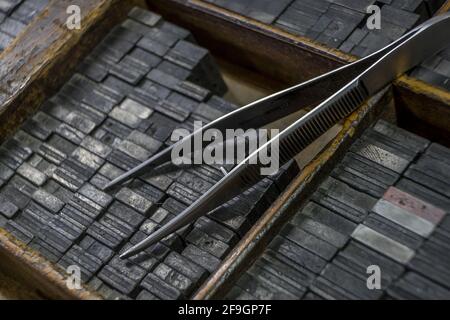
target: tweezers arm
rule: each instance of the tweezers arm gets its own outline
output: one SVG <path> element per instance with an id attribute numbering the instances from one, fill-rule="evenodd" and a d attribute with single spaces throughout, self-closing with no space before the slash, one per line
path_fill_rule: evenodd
<path id="1" fill-rule="evenodd" d="M 110 182 L 103 190 L 108 190 L 131 179 L 146 173 L 147 171 L 171 160 L 171 154 L 175 145 L 194 140 L 195 136 L 209 129 L 219 130 L 223 135 L 226 129 L 241 129 L 246 130 L 250 128 L 259 128 L 307 107 L 317 104 L 346 84 L 352 78 L 358 75 L 375 61 L 379 57 L 381 53 L 377 53 L 328 73 L 287 89 L 238 109 L 218 119 L 213 121 L 171 146 L 165 149 L 141 164 Z M 206 141 L 202 141 L 202 150 L 210 143 Z"/>

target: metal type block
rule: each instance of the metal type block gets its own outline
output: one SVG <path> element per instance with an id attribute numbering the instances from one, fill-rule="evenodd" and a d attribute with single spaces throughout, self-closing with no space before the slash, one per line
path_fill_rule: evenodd
<path id="1" fill-rule="evenodd" d="M 159 298 L 158 298 L 154 295 L 148 291 L 147 290 L 143 290 L 137 295 L 136 300 L 142 300 L 146 301 L 153 300 L 159 300 Z"/>
<path id="2" fill-rule="evenodd" d="M 1 163 L 0 164 L 0 179 L 4 181 L 6 181 L 10 179 L 14 174 L 14 171 L 5 165 Z"/>
<path id="3" fill-rule="evenodd" d="M 215 271 L 219 265 L 220 264 L 220 260 L 212 255 L 192 245 L 188 245 L 182 253 L 183 256 L 189 259 L 202 267 L 207 270 L 211 273 Z"/>
<path id="4" fill-rule="evenodd" d="M 289 293 L 297 297 L 302 297 L 306 290 L 302 285 L 284 276 L 282 272 L 277 273 L 266 270 L 271 268 L 266 265 L 263 265 L 265 268 L 262 267 L 262 264 L 259 259 L 246 273 L 258 280 L 262 283 L 269 284 L 268 287 L 271 287 L 272 292 L 277 296 L 280 293 L 284 292 Z"/>
<path id="5" fill-rule="evenodd" d="M 128 18 L 129 17 L 148 26 L 152 27 L 158 24 L 161 20 L 161 16 L 159 15 L 144 9 L 138 7 L 134 7 L 128 14 Z"/>
<path id="6" fill-rule="evenodd" d="M 391 139 L 397 141 L 397 143 L 405 145 L 409 148 L 413 148 L 413 152 L 421 152 L 425 150 L 429 146 L 430 142 L 426 139 L 400 128 L 384 120 L 380 120 L 374 125 L 373 130 L 385 135 Z"/>
<path id="7" fill-rule="evenodd" d="M 450 291 L 447 289 L 440 286 L 420 275 L 413 272 L 409 272 L 404 276 L 392 286 L 388 290 L 388 294 L 396 299 L 424 299 L 437 300 L 444 299 L 446 300 L 450 298 Z"/>
<path id="8" fill-rule="evenodd" d="M 123 241 L 123 239 L 112 230 L 109 228 L 98 222 L 94 222 L 87 230 L 87 234 L 112 249 L 116 249 Z"/>
<path id="9" fill-rule="evenodd" d="M 187 242 L 192 244 L 204 251 L 209 253 L 218 258 L 221 259 L 227 254 L 230 249 L 229 245 L 219 240 L 215 239 L 211 237 L 207 234 L 197 228 L 193 228 L 193 230 L 187 235 L 186 240 Z"/>
<path id="10" fill-rule="evenodd" d="M 0 2 L 0 11 L 3 12 L 8 15 L 23 1 L 21 0 L 3 0 L 1 1 Z"/>
<path id="11" fill-rule="evenodd" d="M 376 214 L 370 214 L 364 222 L 364 225 L 397 242 L 413 250 L 417 249 L 423 243 L 423 238 L 417 234 L 390 220 L 383 217 L 383 216 Z"/>
<path id="12" fill-rule="evenodd" d="M 161 203 L 162 200 L 165 196 L 165 194 L 156 188 L 146 183 L 141 180 L 135 180 L 130 184 L 130 188 L 137 193 L 148 200 L 152 201 L 154 203 Z"/>
<path id="13" fill-rule="evenodd" d="M 129 94 L 134 88 L 133 86 L 111 75 L 110 74 L 102 83 L 102 87 L 111 92 L 120 100 L 123 100 L 127 94 Z"/>
<path id="14" fill-rule="evenodd" d="M 109 179 L 109 180 L 113 180 L 125 172 L 124 171 L 108 162 L 106 162 L 99 170 L 98 172 Z"/>
<path id="15" fill-rule="evenodd" d="M 280 260 L 287 258 L 297 265 L 301 268 L 305 268 L 317 274 L 321 271 L 326 264 L 326 260 L 315 254 L 307 250 L 293 242 L 289 240 L 277 235 L 274 240 L 270 244 L 270 250 L 279 257 Z"/>
<path id="16" fill-rule="evenodd" d="M 29 246 L 34 250 L 38 252 L 45 258 L 50 262 L 55 263 L 55 264 L 59 261 L 63 254 L 63 253 L 59 252 L 54 248 L 50 245 L 43 241 L 42 241 L 35 238 L 30 242 Z"/>
<path id="17" fill-rule="evenodd" d="M 35 138 L 24 131 L 20 130 L 19 130 L 15 133 L 14 137 L 17 141 L 25 147 L 30 149 L 34 152 L 37 152 L 42 142 L 38 139 Z"/>
<path id="18" fill-rule="evenodd" d="M 15 38 L 16 37 L 26 28 L 25 24 L 19 21 L 9 17 L 5 17 L 7 18 L 0 24 L 0 30 L 5 33 Z"/>
<path id="19" fill-rule="evenodd" d="M 70 141 L 64 138 L 58 134 L 53 134 L 47 141 L 46 143 L 61 152 L 66 155 L 69 155 L 73 153 L 77 147 L 77 144 L 73 143 Z"/>
<path id="20" fill-rule="evenodd" d="M 128 224 L 124 221 L 120 219 L 119 219 L 113 215 L 108 213 L 105 213 L 99 221 L 105 226 L 116 233 L 117 235 L 123 239 L 127 239 L 131 237 L 135 230 Z"/>
<path id="21" fill-rule="evenodd" d="M 76 111 L 73 111 L 65 118 L 65 122 L 69 125 L 82 132 L 86 134 L 89 134 L 95 127 L 96 126 L 94 122 L 86 117 L 82 114 Z"/>
<path id="22" fill-rule="evenodd" d="M 131 279 L 128 278 L 122 275 L 116 270 L 107 264 L 99 273 L 98 276 L 101 279 L 106 283 L 111 286 L 115 289 L 124 294 L 128 295 L 132 293 L 137 287 L 137 283 Z"/>
<path id="23" fill-rule="evenodd" d="M 351 241 L 346 248 L 337 255 L 333 261 L 336 265 L 355 274 L 356 275 L 362 277 L 367 277 L 367 270 L 369 266 L 376 265 L 382 270 L 381 277 L 381 284 L 383 288 L 387 288 L 393 281 L 403 274 L 405 267 L 364 246 L 359 244 L 355 241 Z"/>
<path id="24" fill-rule="evenodd" d="M 421 200 L 429 203 L 437 207 L 447 211 L 450 210 L 450 200 L 446 197 L 429 189 L 429 188 L 423 186 L 409 179 L 405 178 L 401 178 L 397 183 L 395 187 L 403 191 L 412 195 Z"/>
<path id="25" fill-rule="evenodd" d="M 194 262 L 191 262 L 190 260 L 176 252 L 170 252 L 164 260 L 164 263 L 180 273 L 184 275 L 190 279 L 195 283 L 200 283 L 205 280 L 208 274 L 208 271 L 199 265 Z"/>
<path id="26" fill-rule="evenodd" d="M 135 131 L 131 132 L 127 139 L 128 140 L 141 147 L 153 153 L 157 152 L 162 146 L 162 143 L 154 138 L 139 131 L 135 130 Z"/>
<path id="27" fill-rule="evenodd" d="M 23 209 L 27 206 L 30 200 L 30 196 L 26 195 L 16 188 L 12 186 L 8 185 L 7 185 L 2 188 L 0 195 L 3 199 L 6 199 L 11 202 L 18 207 L 18 208 Z"/>
<path id="28" fill-rule="evenodd" d="M 190 279 L 172 268 L 164 263 L 160 263 L 153 271 L 153 273 L 165 282 L 177 289 L 186 297 L 190 295 L 194 289 L 195 283 Z"/>
<path id="29" fill-rule="evenodd" d="M 326 260 L 330 260 L 334 255 L 338 249 L 336 247 L 324 241 L 309 233 L 290 224 L 287 224 L 282 230 L 280 234 L 284 237 L 321 257 Z"/>
<path id="30" fill-rule="evenodd" d="M 143 280 L 141 283 L 141 286 L 148 291 L 159 298 L 165 300 L 175 300 L 183 298 L 182 293 L 177 289 L 166 283 L 161 279 L 157 276 L 151 273 L 149 273 Z"/>
<path id="31" fill-rule="evenodd" d="M 116 195 L 116 199 L 117 199 L 128 205 L 137 211 L 143 214 L 147 214 L 153 206 L 153 202 L 150 201 L 140 195 L 136 193 L 130 189 L 126 188 L 122 188 Z"/>
<path id="32" fill-rule="evenodd" d="M 102 261 L 96 257 L 88 253 L 82 248 L 76 245 L 75 245 L 59 260 L 58 264 L 64 268 L 75 265 L 81 269 L 82 278 L 83 282 L 89 281 L 94 275 L 102 266 Z"/>
<path id="33" fill-rule="evenodd" d="M 102 158 L 106 158 L 112 150 L 109 146 L 94 138 L 90 136 L 87 136 L 81 141 L 80 146 L 100 157 Z"/>
<path id="34" fill-rule="evenodd" d="M 381 14 L 384 20 L 390 22 L 390 23 L 398 25 L 407 29 L 411 29 L 413 27 L 419 22 L 420 16 L 414 13 L 407 12 L 407 11 L 396 8 L 390 5 L 384 5 L 381 9 Z"/>
<path id="35" fill-rule="evenodd" d="M 150 38 L 144 36 L 137 44 L 137 46 L 147 51 L 160 57 L 164 57 L 170 49 L 171 48 L 163 43 L 162 43 Z"/>
<path id="36" fill-rule="evenodd" d="M 425 276 L 439 284 L 443 286 L 448 288 L 448 284 L 450 279 L 450 274 L 449 269 L 450 263 L 441 261 L 443 260 L 438 258 L 433 259 L 434 256 L 431 254 L 423 254 L 419 253 L 414 257 L 408 265 L 410 269 Z"/>
<path id="37" fill-rule="evenodd" d="M 172 197 L 178 200 L 187 205 L 191 204 L 199 198 L 200 198 L 201 194 L 200 192 L 189 189 L 177 182 L 174 182 L 169 188 L 167 191 L 167 194 Z"/>
<path id="38" fill-rule="evenodd" d="M 106 246 L 101 243 L 93 238 L 89 236 L 85 236 L 82 240 L 79 245 L 88 253 L 96 257 L 102 261 L 102 263 L 105 263 L 110 260 L 110 259 L 114 253 L 113 251 Z"/>
<path id="39" fill-rule="evenodd" d="M 250 222 L 243 216 L 239 213 L 232 209 L 226 206 L 222 206 L 209 213 L 209 217 L 214 220 L 224 225 L 232 230 L 241 237 L 243 237 L 247 231 L 251 228 Z"/>
<path id="40" fill-rule="evenodd" d="M 315 274 L 309 270 L 301 267 L 293 263 L 288 259 L 283 256 L 276 253 L 268 249 L 256 262 L 255 264 L 263 269 L 272 273 L 295 287 L 299 290 L 303 292 L 305 288 L 309 286 L 312 282 L 315 277 Z"/>
<path id="41" fill-rule="evenodd" d="M 166 141 L 171 135 L 173 131 L 179 124 L 175 121 L 165 116 L 160 113 L 154 113 L 148 120 L 148 126 L 145 133 L 162 142 Z"/>
<path id="42" fill-rule="evenodd" d="M 316 192 L 312 197 L 313 201 L 328 209 L 336 212 L 346 218 L 354 222 L 361 222 L 376 202 L 376 199 L 364 193 L 362 193 L 354 189 L 339 181 L 329 177 L 323 184 L 319 186 L 319 192 Z"/>
<path id="43" fill-rule="evenodd" d="M 97 170 L 102 166 L 105 161 L 103 159 L 96 155 L 90 152 L 83 148 L 79 147 L 71 154 L 71 158 L 77 162 L 90 168 L 96 171 Z"/>
<path id="44" fill-rule="evenodd" d="M 242 289 L 236 286 L 233 286 L 227 294 L 226 299 L 227 300 L 257 300 L 256 297 L 253 296 L 247 292 L 246 292 Z"/>
<path id="45" fill-rule="evenodd" d="M 51 194 L 42 189 L 37 189 L 32 196 L 33 200 L 40 204 L 51 211 L 55 213 L 59 212 L 65 204 L 60 200 Z"/>
<path id="46" fill-rule="evenodd" d="M 177 36 L 177 38 L 181 40 L 185 40 L 194 43 L 195 41 L 191 34 L 188 30 L 167 21 L 162 21 L 161 26 L 161 30 L 164 31 L 168 32 Z"/>
<path id="47" fill-rule="evenodd" d="M 12 219 L 16 215 L 19 210 L 19 208 L 14 204 L 10 202 L 2 197 L 1 199 L 0 197 L 0 214 L 9 219 Z"/>
<path id="48" fill-rule="evenodd" d="M 189 70 L 193 70 L 208 54 L 207 50 L 187 41 L 182 40 L 177 42 L 173 48 L 169 52 L 165 57 L 165 59 Z"/>
<path id="49" fill-rule="evenodd" d="M 215 239 L 223 242 L 231 246 L 235 245 L 237 243 L 238 239 L 237 235 L 233 231 L 229 229 L 209 218 L 204 216 L 199 218 L 195 223 L 195 227 Z"/>
<path id="50" fill-rule="evenodd" d="M 162 29 L 158 27 L 153 27 L 155 28 L 147 28 L 146 33 L 143 34 L 144 36 L 160 43 L 169 47 L 172 47 L 179 39 L 179 37 L 175 34 L 171 32 L 166 30 L 162 30 Z M 138 24 L 127 23 L 129 24 L 126 27 L 130 29 L 134 27 L 134 26 L 138 26 Z"/>
<path id="51" fill-rule="evenodd" d="M 119 122 L 133 129 L 137 128 L 140 122 L 140 118 L 133 114 L 128 112 L 123 109 L 119 107 L 115 107 L 111 112 L 109 116 Z"/>
<path id="52" fill-rule="evenodd" d="M 248 273 L 244 273 L 239 279 L 236 285 L 249 294 L 253 296 L 259 300 L 295 300 L 299 298 L 293 294 L 263 278 L 257 278 L 253 276 Z"/>
<path id="53" fill-rule="evenodd" d="M 329 281 L 335 285 L 340 287 L 344 290 L 352 293 L 363 299 L 378 299 L 383 294 L 381 290 L 370 290 L 367 286 L 365 277 L 359 278 L 356 277 L 347 271 L 333 264 L 328 264 L 324 270 L 321 276 Z"/>
<path id="54" fill-rule="evenodd" d="M 116 144 L 117 150 L 118 150 L 139 161 L 140 162 L 142 162 L 150 158 L 151 154 L 151 152 L 138 145 L 137 145 L 132 142 L 128 140 L 124 140 Z"/>
<path id="55" fill-rule="evenodd" d="M 210 95 L 210 91 L 189 81 L 181 81 L 174 89 L 175 91 L 184 95 L 190 98 L 199 102 L 202 102 L 207 100 L 207 99 Z"/>
<path id="56" fill-rule="evenodd" d="M 404 264 L 408 262 L 414 255 L 414 251 L 398 242 L 393 240 L 370 228 L 363 225 L 359 225 L 351 236 L 357 240 L 371 248 L 383 254 L 400 263 Z"/>
<path id="57" fill-rule="evenodd" d="M 181 122 L 185 121 L 189 116 L 190 115 L 190 111 L 188 111 L 182 103 L 178 102 L 171 102 L 167 100 L 164 100 L 155 105 L 155 110 L 159 112 L 176 121 Z M 172 133 L 171 131 L 170 134 Z"/>
<path id="58" fill-rule="evenodd" d="M 31 242 L 34 237 L 33 233 L 28 230 L 13 220 L 8 220 L 5 226 L 4 225 L 4 229 L 13 235 L 18 239 L 22 241 L 23 243 L 28 244 Z"/>
<path id="59" fill-rule="evenodd" d="M 3 51 L 14 41 L 14 38 L 7 34 L 3 32 L 0 32 L 0 50 Z"/>
<path id="60" fill-rule="evenodd" d="M 402 173 L 406 169 L 409 164 L 409 161 L 389 151 L 379 147 L 373 144 L 366 143 L 361 141 L 354 144 L 351 150 L 357 154 L 362 156 L 381 165 L 398 173 Z"/>
<path id="61" fill-rule="evenodd" d="M 339 248 L 343 247 L 346 243 L 350 235 L 345 235 L 337 231 L 332 228 L 310 218 L 306 217 L 302 215 L 297 215 L 289 222 L 293 225 L 304 230 L 313 235 L 329 243 L 330 244 Z"/>
<path id="62" fill-rule="evenodd" d="M 422 218 L 403 209 L 385 200 L 381 199 L 377 203 L 373 209 L 374 212 L 382 216 L 387 219 L 392 221 L 405 228 L 425 238 L 426 238 L 433 232 L 435 225 L 431 222 Z"/>
<path id="63" fill-rule="evenodd" d="M 431 157 L 435 158 L 443 162 L 450 164 L 450 159 L 449 161 L 450 155 L 450 149 L 436 143 L 432 143 L 428 149 L 427 148 L 426 154 Z"/>
<path id="64" fill-rule="evenodd" d="M 120 108 L 135 115 L 136 116 L 141 119 L 145 119 L 149 117 L 152 113 L 153 111 L 147 107 L 131 99 L 127 98 L 120 104 Z"/>
<path id="65" fill-rule="evenodd" d="M 125 171 L 131 170 L 132 169 L 141 163 L 139 160 L 133 158 L 118 150 L 113 150 L 109 156 L 108 156 L 107 160 L 117 167 Z"/>
<path id="66" fill-rule="evenodd" d="M 245 10 L 245 15 L 254 19 L 262 22 L 268 24 L 272 24 L 281 13 L 286 10 L 286 9 L 293 0 L 283 0 L 274 2 L 274 1 L 263 0 L 261 1 L 252 2 Z"/>
<path id="67" fill-rule="evenodd" d="M 72 127 L 65 123 L 63 123 L 57 128 L 56 128 L 55 132 L 62 137 L 63 137 L 69 141 L 74 144 L 80 144 L 83 139 L 84 139 L 86 135 L 82 132 Z"/>
<path id="68" fill-rule="evenodd" d="M 145 176 L 141 177 L 144 181 L 164 192 L 169 188 L 173 181 L 171 178 L 166 175 L 156 175 L 158 176 L 150 175 L 143 175 Z"/>
<path id="69" fill-rule="evenodd" d="M 116 217 L 124 221 L 128 224 L 134 228 L 138 227 L 143 221 L 144 220 L 144 216 L 143 216 L 134 210 L 127 206 L 122 204 L 121 202 L 115 201 L 114 201 L 108 209 L 108 212 L 115 216 Z"/>

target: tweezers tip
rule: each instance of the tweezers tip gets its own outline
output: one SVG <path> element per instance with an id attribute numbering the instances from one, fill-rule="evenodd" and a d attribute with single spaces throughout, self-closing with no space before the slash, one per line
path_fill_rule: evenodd
<path id="1" fill-rule="evenodd" d="M 119 255 L 120 260 L 121 259 L 125 259 L 131 257 L 133 254 L 134 256 L 133 248 L 132 248 Z"/>
<path id="2" fill-rule="evenodd" d="M 116 184 L 112 182 L 110 183 L 109 183 L 102 188 L 102 191 L 110 191 L 115 185 Z"/>

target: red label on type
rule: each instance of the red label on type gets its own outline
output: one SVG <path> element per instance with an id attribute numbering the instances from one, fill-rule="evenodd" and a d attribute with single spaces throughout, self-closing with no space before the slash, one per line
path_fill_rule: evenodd
<path id="1" fill-rule="evenodd" d="M 445 215 L 445 211 L 426 202 L 417 198 L 412 195 L 398 189 L 394 187 L 390 187 L 386 192 L 383 197 L 387 201 L 411 213 L 421 217 L 437 225 Z"/>

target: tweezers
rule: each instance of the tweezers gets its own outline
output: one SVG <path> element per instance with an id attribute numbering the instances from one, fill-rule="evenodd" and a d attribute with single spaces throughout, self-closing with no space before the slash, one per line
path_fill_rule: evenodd
<path id="1" fill-rule="evenodd" d="M 145 173 L 149 170 L 171 161 L 171 151 L 177 143 L 186 143 L 211 127 L 224 133 L 228 128 L 259 128 L 308 107 L 316 106 L 274 137 L 269 140 L 237 165 L 209 190 L 191 205 L 173 219 L 139 243 L 122 253 L 120 258 L 127 258 L 142 251 L 235 197 L 255 184 L 264 177 L 260 174 L 260 166 L 255 160 L 263 152 L 273 151 L 272 144 L 278 143 L 278 156 L 280 166 L 286 163 L 336 124 L 354 111 L 372 96 L 388 85 L 397 78 L 427 58 L 432 56 L 446 47 L 449 39 L 450 21 L 450 14 L 448 13 L 430 19 L 387 46 L 364 58 L 240 108 L 213 121 L 192 133 L 111 182 L 104 188 L 107 190 Z M 208 146 L 203 142 L 203 148 Z"/>

